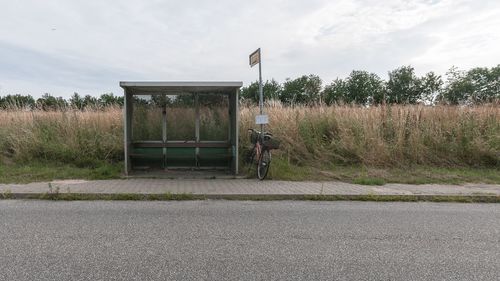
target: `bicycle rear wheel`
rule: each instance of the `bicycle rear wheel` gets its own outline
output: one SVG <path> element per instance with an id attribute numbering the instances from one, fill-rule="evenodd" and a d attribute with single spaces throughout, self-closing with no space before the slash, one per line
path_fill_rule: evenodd
<path id="1" fill-rule="evenodd" d="M 269 167 L 271 160 L 271 154 L 269 150 L 268 149 L 264 149 L 261 154 L 258 162 L 257 171 L 257 175 L 259 179 L 259 180 L 263 180 L 267 175 L 268 173 Z"/>

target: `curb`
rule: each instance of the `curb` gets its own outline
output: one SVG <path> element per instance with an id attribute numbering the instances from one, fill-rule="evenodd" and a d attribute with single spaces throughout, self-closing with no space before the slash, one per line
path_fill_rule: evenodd
<path id="1" fill-rule="evenodd" d="M 500 203 L 500 196 L 496 195 L 377 195 L 373 194 L 355 195 L 328 195 L 306 194 L 204 194 L 193 194 L 187 193 L 174 194 L 170 193 L 158 194 L 116 193 L 8 193 L 4 194 L 0 194 L 0 200 L 17 199 L 46 200 L 77 201 L 75 200 L 88 201 L 92 200 L 121 201 L 171 201 L 194 200 L 230 200 L 253 201 L 280 201 L 285 200 L 308 201 L 364 201 L 387 202 L 447 202 L 470 203 Z"/>

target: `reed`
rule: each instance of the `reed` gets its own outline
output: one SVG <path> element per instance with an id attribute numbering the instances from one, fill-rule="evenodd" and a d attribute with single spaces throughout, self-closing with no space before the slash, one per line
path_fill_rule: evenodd
<path id="1" fill-rule="evenodd" d="M 392 166 L 423 165 L 446 166 L 500 166 L 500 107 L 493 105 L 473 107 L 439 106 L 432 107 L 420 105 L 410 106 L 364 107 L 342 106 L 325 107 L 321 106 L 311 107 L 284 107 L 277 103 L 267 105 L 267 112 L 271 121 L 269 128 L 282 143 L 282 149 L 278 152 L 291 163 L 300 165 L 361 164 L 369 166 Z M 252 127 L 253 118 L 258 109 L 250 107 L 241 109 L 242 128 Z"/>
<path id="2" fill-rule="evenodd" d="M 268 128 L 281 142 L 281 149 L 276 151 L 275 155 L 288 163 L 301 166 L 361 165 L 381 167 L 402 167 L 410 165 L 496 167 L 500 166 L 500 107 L 496 105 L 486 105 L 470 107 L 448 106 L 425 106 L 421 105 L 405 106 L 370 107 L 344 106 L 286 107 L 277 102 L 268 102 L 265 107 L 271 121 Z M 92 167 L 103 161 L 110 163 L 121 161 L 123 157 L 123 130 L 122 111 L 118 106 L 98 109 L 81 110 L 65 109 L 56 111 L 26 110 L 18 107 L 0 111 L 0 156 L 3 160 L 0 165 L 9 161 L 22 162 L 40 160 L 71 164 L 84 167 Z M 246 129 L 254 127 L 254 118 L 259 108 L 252 106 L 241 106 L 240 111 L 240 134 L 242 149 L 249 145 Z M 207 133 L 224 134 L 223 113 L 213 111 L 200 113 L 203 117 L 202 129 Z M 137 121 L 139 133 L 145 136 L 159 136 L 157 122 L 140 122 L 146 120 L 153 120 L 159 116 L 144 112 Z M 194 129 L 194 124 L 187 124 L 192 112 L 180 111 L 168 117 L 177 121 L 170 130 L 174 132 L 176 127 L 185 130 Z M 179 138 L 190 135 L 188 131 L 178 131 Z"/>

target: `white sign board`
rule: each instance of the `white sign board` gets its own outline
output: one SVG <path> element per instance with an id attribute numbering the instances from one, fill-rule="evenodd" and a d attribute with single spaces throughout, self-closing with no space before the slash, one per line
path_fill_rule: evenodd
<path id="1" fill-rule="evenodd" d="M 252 67 L 257 64 L 260 63 L 260 48 L 250 54 L 249 59 L 249 63 L 251 67 Z"/>
<path id="2" fill-rule="evenodd" d="M 255 119 L 256 124 L 259 125 L 264 124 L 266 124 L 270 123 L 268 121 L 268 115 L 257 115 Z"/>

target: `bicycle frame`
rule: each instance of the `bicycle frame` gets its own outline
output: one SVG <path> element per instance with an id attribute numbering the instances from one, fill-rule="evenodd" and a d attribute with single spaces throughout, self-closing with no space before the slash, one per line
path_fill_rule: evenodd
<path id="1" fill-rule="evenodd" d="M 258 160 L 260 157 L 262 150 L 262 146 L 260 142 L 260 140 L 259 140 L 255 143 L 254 148 L 254 149 L 256 153 L 255 158 Z"/>
<path id="2" fill-rule="evenodd" d="M 256 131 L 259 133 L 256 141 L 253 146 L 252 150 L 256 152 L 255 153 L 254 160 L 255 158 L 258 162 L 258 158 L 259 159 L 262 152 L 263 145 L 262 144 L 263 134 L 264 133 Z M 254 130 L 253 129 L 249 129 L 249 131 L 254 132 Z"/>

